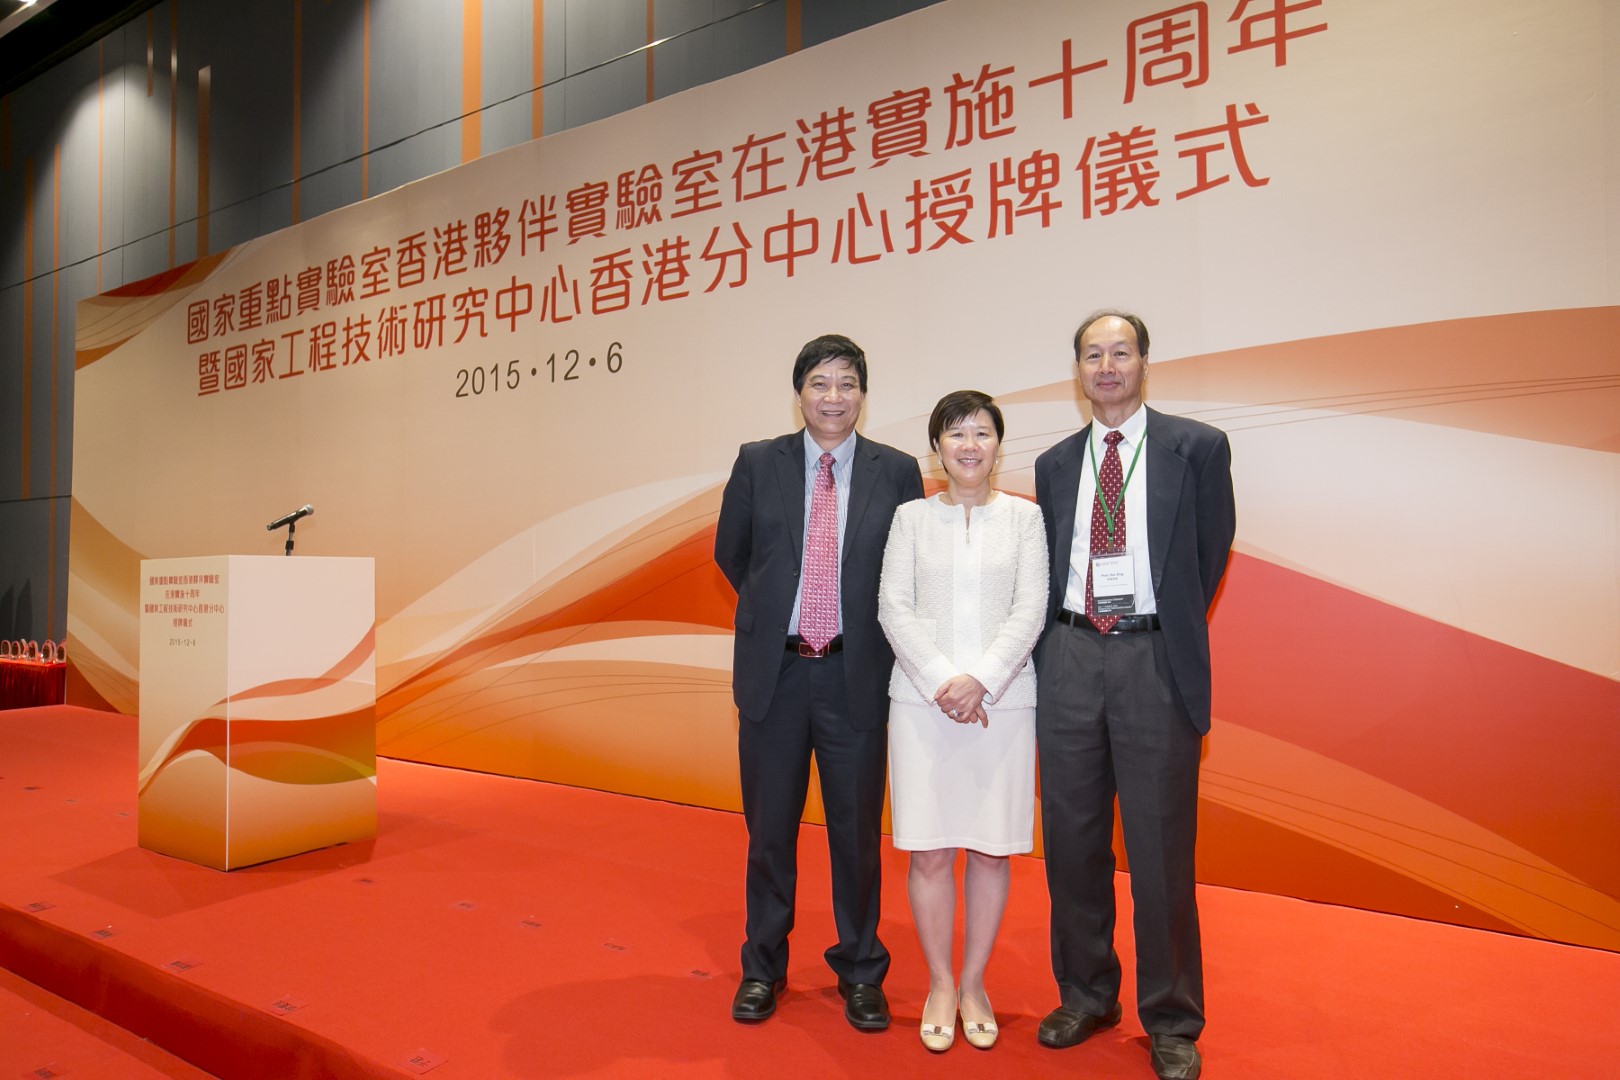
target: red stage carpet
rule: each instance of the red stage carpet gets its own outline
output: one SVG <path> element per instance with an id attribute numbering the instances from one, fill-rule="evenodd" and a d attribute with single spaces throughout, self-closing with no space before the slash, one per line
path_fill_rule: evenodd
<path id="1" fill-rule="evenodd" d="M 926 981 L 906 910 L 903 856 L 887 852 L 884 935 L 895 956 L 888 987 L 896 1022 L 886 1034 L 862 1035 L 847 1027 L 820 952 L 832 939 L 823 832 L 803 830 L 799 920 L 788 990 L 775 1019 L 745 1028 L 727 1017 L 737 969 L 744 831 L 740 816 L 392 761 L 379 762 L 380 838 L 225 874 L 138 849 L 135 820 L 136 721 L 118 715 L 61 707 L 0 713 L 0 966 L 89 1011 L 88 1015 L 15 979 L 0 980 L 0 1077 L 197 1076 L 195 1070 L 106 1026 L 108 1020 L 222 1077 L 655 1077 L 1024 1076 L 1151 1077 L 1144 1038 L 1128 1005 L 1124 1024 L 1075 1049 L 1049 1052 L 1034 1041 L 1036 1023 L 1056 999 L 1048 968 L 1042 863 L 1015 858 L 1012 898 L 990 980 L 1004 1036 L 988 1054 L 959 1043 L 944 1056 L 929 1056 L 914 1034 Z M 1611 1047 L 1620 1030 L 1620 956 L 1258 894 L 1202 890 L 1209 1012 L 1204 1075 L 1217 1078 L 1592 1077 L 1620 1075 Z"/>

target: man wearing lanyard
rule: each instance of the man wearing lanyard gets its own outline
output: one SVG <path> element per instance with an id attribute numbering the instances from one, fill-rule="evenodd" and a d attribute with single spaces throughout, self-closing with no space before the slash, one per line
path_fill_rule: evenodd
<path id="1" fill-rule="evenodd" d="M 888 686 L 894 657 L 877 619 L 877 592 L 884 548 L 896 506 L 924 495 L 916 458 L 855 433 L 867 386 L 867 360 L 861 348 L 844 335 L 828 334 L 807 342 L 796 359 L 791 378 L 804 429 L 742 447 L 723 494 L 715 536 L 715 561 L 738 594 L 734 625 L 733 689 L 740 717 L 738 739 L 742 803 L 749 836 L 746 876 L 746 939 L 741 951 L 742 979 L 732 1001 L 732 1017 L 747 1024 L 769 1018 L 786 986 L 789 933 L 794 923 L 797 839 L 813 753 L 825 812 L 838 943 L 825 952 L 851 1025 L 866 1032 L 885 1029 L 891 1018 L 882 988 L 890 957 L 877 935 L 880 906 L 880 841 L 887 744 Z"/>
<path id="2" fill-rule="evenodd" d="M 1034 654 L 1038 678 L 1037 732 L 1046 866 L 1051 903 L 1051 946 L 1061 1004 L 1039 1024 L 1038 1041 L 1055 1048 L 1073 1046 L 1120 1021 L 1120 962 L 1114 948 L 1113 805 L 1117 793 L 1134 907 L 1138 1017 L 1150 1040 L 1153 1071 L 1164 1080 L 1194 1080 L 1202 1068 L 1196 1041 L 1204 1026 L 1202 965 L 1195 887 L 1194 857 L 1200 740 L 1210 727 L 1210 673 L 1207 614 L 1224 572 L 1236 528 L 1228 439 L 1218 428 L 1148 408 L 1142 403 L 1150 337 L 1142 319 L 1127 312 L 1103 311 L 1086 318 L 1073 337 L 1078 380 L 1094 422 L 1041 454 L 1035 465 L 1036 491 L 1053 560 L 1047 628 Z"/>

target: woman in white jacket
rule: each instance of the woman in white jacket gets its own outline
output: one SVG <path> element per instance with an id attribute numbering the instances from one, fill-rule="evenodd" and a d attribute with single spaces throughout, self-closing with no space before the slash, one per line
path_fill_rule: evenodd
<path id="1" fill-rule="evenodd" d="M 1043 521 L 1036 504 L 990 487 L 1005 426 L 1000 410 L 987 394 L 960 390 L 942 398 L 930 416 L 928 436 L 947 477 L 946 491 L 899 507 L 887 541 L 879 597 L 879 619 L 897 657 L 890 687 L 889 760 L 894 847 L 911 852 L 907 889 L 920 943 L 929 967 L 930 989 L 922 1014 L 921 1039 L 930 1050 L 943 1051 L 953 1043 L 958 1013 L 968 1042 L 979 1049 L 994 1045 L 998 1031 L 983 979 L 1006 903 L 1009 879 L 1008 855 L 1032 850 L 1035 761 L 1035 671 L 1028 660 L 1044 623 L 1049 571 Z M 956 849 L 966 849 L 963 891 L 965 933 L 959 982 L 952 969 Z"/>

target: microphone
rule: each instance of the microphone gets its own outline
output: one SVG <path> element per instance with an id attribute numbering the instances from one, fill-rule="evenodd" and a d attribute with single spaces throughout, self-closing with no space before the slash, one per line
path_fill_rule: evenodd
<path id="1" fill-rule="evenodd" d="M 314 513 L 314 508 L 311 504 L 307 504 L 302 507 L 273 521 L 266 526 L 267 531 L 273 531 L 281 527 L 293 524 L 298 520 Z"/>

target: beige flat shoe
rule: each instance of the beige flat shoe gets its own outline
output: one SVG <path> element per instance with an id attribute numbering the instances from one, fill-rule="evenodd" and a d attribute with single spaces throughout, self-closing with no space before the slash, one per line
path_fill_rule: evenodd
<path id="1" fill-rule="evenodd" d="M 967 1042 L 976 1049 L 987 1050 L 994 1046 L 999 1036 L 999 1029 L 993 1015 L 988 1021 L 970 1021 L 965 1013 L 960 1013 L 963 1035 Z"/>
<path id="2" fill-rule="evenodd" d="M 953 1045 L 956 1031 L 954 1011 L 949 1027 L 928 1023 L 926 1019 L 932 996 L 931 992 L 925 1002 L 923 1013 L 924 1019 L 920 1026 L 920 1041 L 930 1052 L 941 1053 L 947 1050 Z"/>

